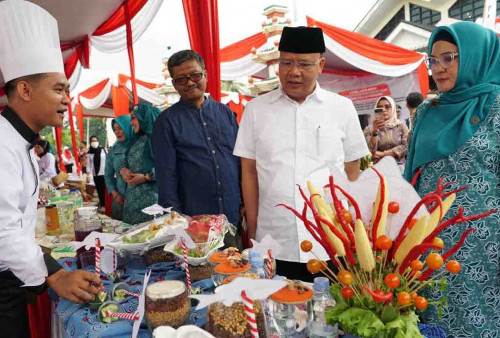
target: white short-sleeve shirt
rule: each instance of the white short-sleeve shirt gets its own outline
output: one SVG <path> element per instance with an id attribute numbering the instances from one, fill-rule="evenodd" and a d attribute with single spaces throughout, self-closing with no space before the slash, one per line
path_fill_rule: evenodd
<path id="1" fill-rule="evenodd" d="M 349 99 L 323 89 L 317 83 L 315 91 L 300 104 L 288 97 L 280 88 L 257 98 L 247 104 L 240 126 L 233 155 L 256 160 L 259 189 L 259 201 L 256 239 L 260 241 L 265 234 L 269 234 L 282 245 L 282 254 L 276 255 L 278 259 L 297 262 L 304 262 L 313 257 L 300 251 L 299 243 L 305 239 L 311 240 L 315 246 L 315 252 L 322 259 L 328 258 L 321 246 L 314 240 L 302 223 L 289 211 L 282 207 L 275 207 L 281 202 L 301 211 L 304 204 L 296 185 L 300 184 L 307 192 L 307 181 L 310 181 L 319 189 L 328 183 L 328 178 L 333 167 L 344 173 L 344 163 L 356 160 L 365 156 L 369 153 L 353 103 Z"/>

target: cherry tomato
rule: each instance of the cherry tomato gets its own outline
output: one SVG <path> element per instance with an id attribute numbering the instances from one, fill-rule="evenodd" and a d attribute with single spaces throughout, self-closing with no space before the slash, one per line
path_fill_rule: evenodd
<path id="1" fill-rule="evenodd" d="M 430 253 L 426 258 L 426 262 L 430 269 L 435 270 L 436 270 L 442 267 L 443 263 L 443 259 L 441 255 L 436 253 Z"/>
<path id="2" fill-rule="evenodd" d="M 433 241 L 433 245 L 434 245 L 440 248 L 441 249 L 445 248 L 444 247 L 444 242 L 441 238 L 437 237 L 435 237 Z"/>
<path id="3" fill-rule="evenodd" d="M 388 212 L 394 214 L 398 213 L 400 208 L 399 203 L 396 201 L 390 201 L 388 205 Z"/>
<path id="4" fill-rule="evenodd" d="M 376 262 L 380 262 L 378 263 L 382 262 L 382 256 L 376 256 Z"/>
<path id="5" fill-rule="evenodd" d="M 413 260 L 412 262 L 411 260 L 410 267 L 411 267 L 413 271 L 421 271 L 423 268 L 423 263 L 421 261 L 417 260 Z"/>
<path id="6" fill-rule="evenodd" d="M 412 300 L 414 300 L 418 295 L 416 291 L 412 292 L 410 295 Z"/>
<path id="7" fill-rule="evenodd" d="M 345 219 L 347 223 L 351 223 L 352 221 L 352 217 L 351 213 L 347 210 L 343 210 L 343 214 L 344 218 Z"/>
<path id="8" fill-rule="evenodd" d="M 428 303 L 426 299 L 424 297 L 418 296 L 414 299 L 414 304 L 417 309 L 423 310 L 427 307 Z"/>
<path id="9" fill-rule="evenodd" d="M 303 252 L 307 252 L 311 251 L 313 246 L 311 242 L 308 240 L 303 240 L 300 245 L 301 249 Z"/>
<path id="10" fill-rule="evenodd" d="M 418 221 L 418 219 L 417 218 L 413 218 L 410 222 L 408 229 L 411 230 L 415 225 Z"/>
<path id="11" fill-rule="evenodd" d="M 323 271 L 327 269 L 328 265 L 326 261 L 320 261 L 321 263 L 321 271 Z"/>
<path id="12" fill-rule="evenodd" d="M 338 273 L 337 277 L 340 283 L 344 285 L 350 285 L 353 281 L 353 275 L 350 271 L 344 270 L 342 270 Z"/>
<path id="13" fill-rule="evenodd" d="M 376 243 L 377 248 L 381 249 L 382 250 L 387 250 L 391 248 L 392 246 L 392 241 L 389 237 L 385 235 L 382 235 L 377 238 Z"/>
<path id="14" fill-rule="evenodd" d="M 306 266 L 308 271 L 312 274 L 316 274 L 322 270 L 322 265 L 320 261 L 316 259 L 310 259 L 307 263 L 307 265 Z"/>
<path id="15" fill-rule="evenodd" d="M 343 209 L 342 212 L 342 213 L 346 222 L 349 223 L 352 221 L 352 217 L 351 213 L 347 210 Z M 335 214 L 335 221 L 338 223 L 340 223 L 340 221 L 337 214 Z"/>
<path id="16" fill-rule="evenodd" d="M 405 291 L 402 291 L 397 294 L 397 301 L 399 305 L 404 306 L 410 304 L 412 299 L 409 293 Z"/>
<path id="17" fill-rule="evenodd" d="M 353 298 L 354 294 L 353 288 L 346 286 L 341 289 L 341 294 L 345 299 L 349 299 Z"/>
<path id="18" fill-rule="evenodd" d="M 446 264 L 446 268 L 449 272 L 453 274 L 457 274 L 461 269 L 461 266 L 459 262 L 455 260 L 449 260 Z"/>
<path id="19" fill-rule="evenodd" d="M 385 284 L 390 288 L 393 288 L 391 289 L 397 288 L 400 284 L 400 279 L 397 275 L 393 273 L 389 273 L 384 279 Z"/>

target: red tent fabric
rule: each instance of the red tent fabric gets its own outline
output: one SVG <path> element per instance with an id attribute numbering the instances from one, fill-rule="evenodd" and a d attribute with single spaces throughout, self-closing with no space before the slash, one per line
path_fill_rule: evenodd
<path id="1" fill-rule="evenodd" d="M 215 101 L 220 101 L 221 96 L 220 73 L 220 55 L 219 40 L 218 17 L 218 9 L 217 0 L 207 0 L 203 1 L 195 0 L 183 0 L 183 5 L 191 48 L 199 53 L 204 60 L 206 69 L 208 74 L 207 90 Z"/>

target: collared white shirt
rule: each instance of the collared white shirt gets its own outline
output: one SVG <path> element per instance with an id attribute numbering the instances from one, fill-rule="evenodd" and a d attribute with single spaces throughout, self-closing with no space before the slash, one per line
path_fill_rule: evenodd
<path id="1" fill-rule="evenodd" d="M 39 197 L 38 186 L 38 166 L 34 150 L 30 148 L 30 143 L 20 135 L 16 129 L 1 114 L 0 117 L 0 216 L 0 272 L 9 269 L 23 282 L 25 286 L 37 286 L 43 284 L 48 274 L 41 249 L 35 242 L 35 233 L 37 202 Z"/>
<path id="2" fill-rule="evenodd" d="M 57 175 L 55 161 L 55 157 L 54 155 L 50 153 L 46 153 L 45 155 L 41 157 L 38 161 L 40 175 L 40 179 L 43 180 L 47 178 L 50 179 L 56 176 Z"/>
<path id="3" fill-rule="evenodd" d="M 87 154 L 87 170 L 88 172 L 90 167 L 90 173 L 94 176 L 103 176 L 105 173 L 106 153 L 106 152 L 103 148 L 100 153 L 100 159 L 101 159 L 100 163 L 99 172 L 95 174 L 94 161 L 94 154 L 88 153 Z"/>
<path id="4" fill-rule="evenodd" d="M 275 207 L 280 203 L 284 203 L 302 212 L 304 202 L 295 184 L 300 184 L 309 196 L 306 182 L 311 181 L 319 190 L 328 183 L 328 178 L 333 167 L 344 173 L 344 163 L 356 160 L 365 156 L 369 153 L 354 105 L 349 99 L 322 89 L 317 83 L 315 91 L 300 104 L 288 97 L 280 88 L 250 101 L 246 106 L 240 126 L 233 155 L 256 160 L 259 190 L 259 201 L 256 239 L 260 240 L 268 233 L 281 244 L 282 252 L 276 257 L 282 260 L 304 262 L 313 257 L 300 251 L 299 243 L 306 238 L 313 242 L 315 252 L 322 259 L 328 258 L 324 250 L 312 237 L 302 223 L 289 211 L 282 207 Z"/>

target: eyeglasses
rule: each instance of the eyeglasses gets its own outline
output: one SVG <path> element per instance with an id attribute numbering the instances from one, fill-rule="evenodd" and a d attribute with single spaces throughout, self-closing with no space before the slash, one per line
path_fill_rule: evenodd
<path id="1" fill-rule="evenodd" d="M 309 70 L 313 68 L 321 59 L 319 59 L 313 62 L 309 61 L 300 61 L 296 62 L 291 60 L 285 59 L 279 59 L 279 64 L 280 68 L 285 69 L 285 70 L 293 68 L 295 64 L 299 70 Z"/>
<path id="2" fill-rule="evenodd" d="M 377 108 L 378 108 L 386 110 L 390 110 L 392 109 L 391 105 L 380 105 L 382 106 L 377 106 Z"/>
<path id="3" fill-rule="evenodd" d="M 202 71 L 202 72 L 190 74 L 191 75 L 175 78 L 172 79 L 173 83 L 177 85 L 186 85 L 190 79 L 193 82 L 197 83 L 198 82 L 202 79 L 204 75 L 204 71 Z"/>
<path id="4" fill-rule="evenodd" d="M 459 53 L 453 52 L 446 52 L 448 53 L 444 53 L 438 57 L 428 57 L 426 61 L 427 68 L 431 70 L 436 67 L 438 63 L 444 68 L 449 68 L 454 60 L 459 56 Z"/>

